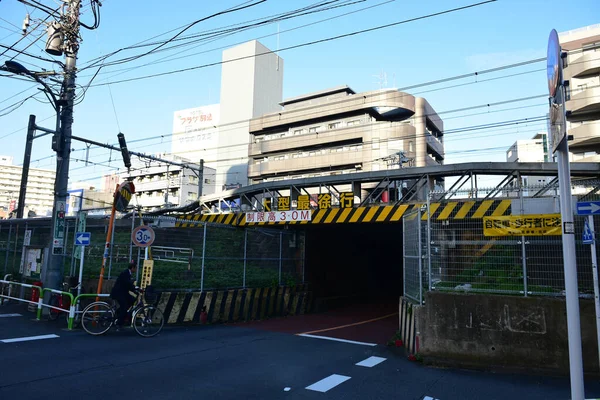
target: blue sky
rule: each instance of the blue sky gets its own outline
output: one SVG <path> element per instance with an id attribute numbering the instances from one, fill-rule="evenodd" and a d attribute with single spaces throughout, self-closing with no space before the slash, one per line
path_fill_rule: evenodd
<path id="1" fill-rule="evenodd" d="M 547 36 L 553 27 L 560 32 L 600 22 L 600 3 L 596 0 L 534 0 L 500 0 L 489 4 L 329 42 L 281 52 L 284 63 L 284 98 L 345 84 L 357 91 L 377 90 L 381 85 L 375 75 L 387 74 L 387 87 L 402 87 L 546 56 Z M 156 78 L 91 87 L 75 110 L 74 134 L 103 142 L 115 143 L 118 131 L 124 132 L 132 150 L 153 153 L 170 151 L 170 137 L 134 142 L 145 138 L 171 134 L 173 111 L 219 102 L 220 67 L 216 66 Z M 98 84 L 201 65 L 219 61 L 223 47 L 258 38 L 267 48 L 276 49 L 278 44 L 277 29 L 280 48 L 408 19 L 475 3 L 467 1 L 408 1 L 366 0 L 355 4 L 246 31 L 191 49 L 187 47 L 142 58 L 132 62 L 103 69 L 93 82 Z M 547 99 L 541 98 L 461 112 L 446 112 L 462 108 L 546 94 L 545 64 L 542 62 L 478 77 L 418 88 L 409 92 L 426 98 L 445 121 L 446 130 L 543 115 L 547 112 Z M 83 41 L 77 66 L 83 67 L 93 58 L 185 25 L 210 14 L 241 4 L 243 0 L 214 2 L 183 0 L 162 1 L 150 0 L 104 0 L 101 9 L 101 26 L 95 31 L 82 30 Z M 526 139 L 545 129 L 545 123 L 533 123 L 524 126 L 448 134 L 446 138 L 447 163 L 470 161 L 505 161 L 505 150 L 518 139 Z M 16 165 L 22 162 L 26 123 L 29 114 L 36 114 L 40 125 L 52 127 L 54 114 L 50 105 L 30 100 L 13 112 L 0 118 L 1 154 L 14 156 Z M 185 33 L 191 34 L 315 4 L 316 0 L 269 0 L 257 6 L 202 22 Z M 106 166 L 83 164 L 85 144 L 75 142 L 72 147 L 71 181 L 90 179 L 109 171 L 123 172 L 120 154 L 92 148 L 89 160 Z M 45 15 L 14 0 L 5 0 L 0 3 L 0 43 L 11 46 L 19 38 L 18 29 L 28 9 L 34 20 Z M 0 77 L 0 110 L 34 93 L 36 84 Z M 35 140 L 32 166 L 52 169 L 54 164 L 49 137 Z M 34 64 L 26 64 L 31 70 L 52 69 L 48 63 L 17 55 L 15 60 Z M 349 12 L 355 13 L 289 32 L 285 30 Z M 85 85 L 96 70 L 88 69 L 79 72 L 78 83 Z M 144 67 L 139 66 L 168 56 L 185 58 Z M 92 16 L 88 5 L 82 19 L 90 25 Z M 114 57 L 109 60 L 141 53 L 138 49 Z M 27 51 L 45 56 L 35 44 Z M 15 54 L 9 52 L 0 57 L 2 63 Z M 167 34 L 154 40 L 166 39 Z"/>

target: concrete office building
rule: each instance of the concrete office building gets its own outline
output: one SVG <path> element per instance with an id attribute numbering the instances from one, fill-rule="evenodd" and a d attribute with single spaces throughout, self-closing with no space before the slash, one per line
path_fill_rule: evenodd
<path id="1" fill-rule="evenodd" d="M 130 203 L 133 207 L 138 205 L 147 210 L 168 207 L 179 207 L 197 201 L 200 183 L 197 176 L 191 169 L 147 160 L 132 160 L 131 172 L 123 179 L 133 180 L 136 192 Z M 205 166 L 203 171 L 202 194 L 215 194 L 215 169 Z M 167 160 L 188 164 L 199 169 L 199 164 L 183 158 L 166 154 L 157 157 Z"/>
<path id="2" fill-rule="evenodd" d="M 568 134 L 573 136 L 573 140 L 568 143 L 571 154 L 571 162 L 600 162 L 600 24 L 598 24 L 558 34 L 562 50 L 568 52 L 564 74 L 564 79 L 568 81 L 566 109 L 569 113 L 567 126 Z"/>
<path id="3" fill-rule="evenodd" d="M 248 176 L 253 184 L 267 181 L 381 170 L 411 166 L 432 166 L 444 164 L 443 122 L 426 100 L 392 89 L 386 89 L 357 93 L 347 86 L 342 86 L 288 99 L 281 103 L 282 111 L 263 115 L 250 121 L 250 135 Z"/>
<path id="4" fill-rule="evenodd" d="M 51 215 L 54 197 L 53 198 L 55 174 L 53 170 L 30 168 L 28 177 L 27 188 L 24 211 L 24 217 L 31 216 L 47 216 Z M 22 171 L 22 167 L 13 165 L 13 157 L 7 156 L 0 156 L 0 207 L 3 207 L 9 213 L 16 208 L 20 190 Z"/>
<path id="5" fill-rule="evenodd" d="M 216 191 L 239 185 L 243 186 L 247 185 L 249 129 L 249 120 L 260 115 L 279 110 L 282 98 L 283 78 L 283 60 L 257 41 L 251 41 L 223 51 L 223 59 L 220 94 L 220 104 L 210 105 L 175 112 L 173 130 L 172 153 L 197 162 L 203 158 L 206 165 L 216 170 Z"/>
<path id="6" fill-rule="evenodd" d="M 506 162 L 553 162 L 549 149 L 548 134 L 545 132 L 539 132 L 530 139 L 522 140 L 518 140 L 506 151 Z M 551 178 L 538 176 L 532 177 L 523 176 L 522 179 L 521 184 L 525 186 L 538 185 L 543 185 L 550 182 Z"/>
<path id="7" fill-rule="evenodd" d="M 103 215 L 110 214 L 113 201 L 114 201 L 114 187 L 112 191 L 97 190 L 95 187 L 85 183 L 74 183 L 68 191 L 66 210 L 68 216 L 74 216 L 80 211 L 87 211 L 91 215 Z"/>

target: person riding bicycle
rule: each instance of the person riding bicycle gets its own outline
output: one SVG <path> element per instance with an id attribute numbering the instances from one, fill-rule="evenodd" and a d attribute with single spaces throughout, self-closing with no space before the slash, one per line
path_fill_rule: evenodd
<path id="1" fill-rule="evenodd" d="M 137 270 L 137 263 L 133 260 L 131 260 L 128 266 L 118 277 L 109 296 L 118 302 L 119 306 L 117 313 L 117 319 L 116 323 L 117 327 L 122 326 L 128 311 L 135 301 L 135 297 L 130 294 L 130 292 L 137 292 L 138 289 L 134 286 L 132 278 Z"/>

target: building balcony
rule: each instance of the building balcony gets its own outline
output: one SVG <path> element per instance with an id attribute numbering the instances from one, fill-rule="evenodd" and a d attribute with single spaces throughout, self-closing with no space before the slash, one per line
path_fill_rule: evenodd
<path id="1" fill-rule="evenodd" d="M 324 169 L 346 165 L 359 164 L 363 162 L 363 155 L 362 151 L 343 151 L 341 152 L 297 158 L 291 158 L 283 160 L 270 161 L 249 165 L 248 172 L 249 178 L 258 178 L 265 175 L 286 174 L 299 172 L 304 170 L 319 169 Z"/>
<path id="2" fill-rule="evenodd" d="M 272 153 L 292 151 L 298 149 L 322 146 L 330 144 L 334 146 L 336 142 L 341 142 L 354 140 L 361 141 L 367 140 L 366 137 L 372 135 L 375 130 L 378 132 L 381 139 L 414 137 L 415 133 L 415 126 L 408 124 L 371 123 L 355 126 L 329 130 L 317 133 L 309 133 L 268 140 L 263 140 L 258 143 L 250 144 L 249 149 L 249 157 Z"/>
<path id="3" fill-rule="evenodd" d="M 180 185 L 179 179 L 171 179 L 168 181 L 165 179 L 161 180 L 151 181 L 136 181 L 134 182 L 136 189 L 136 191 L 141 192 L 147 191 L 164 190 L 170 188 L 179 187 Z"/>
<path id="4" fill-rule="evenodd" d="M 258 143 L 250 144 L 249 155 L 251 157 L 269 153 L 280 152 L 316 146 L 355 139 L 362 139 L 364 130 L 364 126 L 362 129 L 358 128 L 343 129 L 327 131 L 320 133 L 311 133 L 286 137 L 282 138 L 267 140 L 263 140 Z"/>
<path id="5" fill-rule="evenodd" d="M 600 72 L 600 58 L 597 52 L 586 52 L 580 57 L 574 60 L 569 64 L 565 70 L 565 74 L 568 79 L 573 78 L 583 78 L 594 75 L 598 75 Z"/>
<path id="6" fill-rule="evenodd" d="M 595 121 L 572 127 L 569 131 L 568 134 L 573 136 L 573 140 L 569 142 L 569 148 L 573 151 L 581 151 L 585 152 L 590 151 L 600 151 L 600 121 Z"/>
<path id="7" fill-rule="evenodd" d="M 442 142 L 428 131 L 427 132 L 426 130 L 425 135 L 427 146 L 441 158 L 444 158 L 444 146 Z"/>
<path id="8" fill-rule="evenodd" d="M 415 99 L 412 95 L 390 89 L 391 90 L 380 90 L 352 95 L 326 102 L 264 115 L 250 120 L 250 132 L 254 133 L 279 127 L 288 127 L 311 120 L 331 118 L 341 115 L 356 114 L 385 109 L 386 119 L 393 120 L 401 120 L 415 113 Z"/>
<path id="9" fill-rule="evenodd" d="M 160 196 L 146 197 L 147 196 L 138 197 L 139 204 L 143 207 L 162 207 L 165 205 L 165 201 L 164 194 Z M 167 201 L 173 206 L 179 205 L 179 196 L 169 196 Z"/>
<path id="10" fill-rule="evenodd" d="M 570 120 L 576 119 L 584 114 L 600 112 L 600 88 L 596 87 L 591 88 L 587 88 L 576 94 L 571 96 L 569 100 L 566 103 L 567 110 L 571 112 Z"/>
<path id="11" fill-rule="evenodd" d="M 437 160 L 429 155 L 428 155 L 424 157 L 424 166 L 438 166 L 443 165 L 443 163 Z M 418 164 L 417 162 L 417 166 L 419 166 Z"/>

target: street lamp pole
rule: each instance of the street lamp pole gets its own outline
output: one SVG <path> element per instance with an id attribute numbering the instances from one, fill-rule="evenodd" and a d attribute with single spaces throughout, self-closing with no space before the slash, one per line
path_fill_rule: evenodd
<path id="1" fill-rule="evenodd" d="M 56 112 L 56 132 L 35 126 L 35 115 L 30 115 L 27 132 L 26 141 L 22 171 L 20 188 L 16 213 L 16 218 L 23 218 L 25 204 L 27 185 L 30 163 L 33 141 L 37 137 L 46 135 L 35 136 L 36 128 L 49 133 L 53 133 L 56 135 L 60 128 L 60 104 L 54 93 L 46 83 L 38 77 L 38 74 L 32 72 L 19 63 L 10 60 L 5 62 L 5 66 L 2 69 L 17 75 L 27 76 L 33 79 L 44 87 L 44 92 L 52 105 Z"/>

